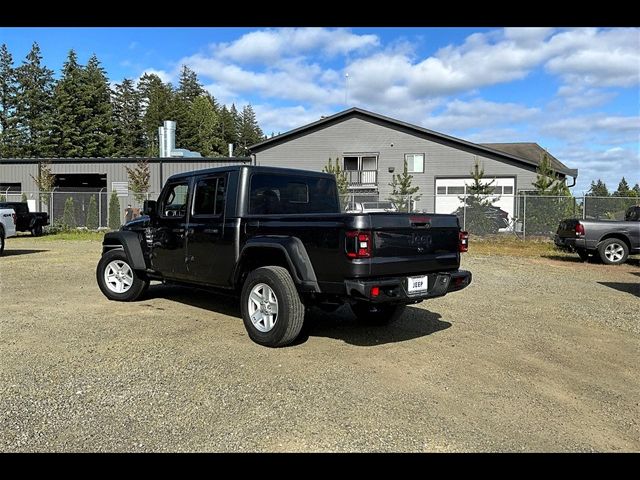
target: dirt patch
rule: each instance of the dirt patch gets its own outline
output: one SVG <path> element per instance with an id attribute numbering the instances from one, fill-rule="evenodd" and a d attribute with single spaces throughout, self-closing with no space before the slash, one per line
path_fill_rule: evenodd
<path id="1" fill-rule="evenodd" d="M 7 451 L 640 451 L 640 381 L 637 370 L 640 341 L 640 311 L 637 297 L 611 285 L 640 283 L 640 268 L 634 264 L 615 267 L 549 258 L 470 254 L 464 257 L 462 266 L 474 272 L 474 283 L 463 291 L 411 307 L 395 325 L 382 328 L 360 326 L 345 308 L 332 315 L 313 312 L 298 344 L 289 348 L 269 349 L 252 344 L 239 317 L 237 300 L 179 287 L 152 286 L 146 299 L 130 304 L 110 302 L 101 295 L 94 277 L 100 250 L 99 242 L 22 237 L 8 240 L 6 249 L 33 253 L 0 257 L 0 294 L 3 300 L 0 333 L 0 446 Z"/>

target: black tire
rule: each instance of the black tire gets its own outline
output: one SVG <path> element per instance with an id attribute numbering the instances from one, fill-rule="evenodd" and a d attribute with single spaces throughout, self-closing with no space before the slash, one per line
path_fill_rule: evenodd
<path id="1" fill-rule="evenodd" d="M 31 230 L 31 235 L 37 237 L 42 236 L 43 232 L 43 228 L 41 224 L 36 224 Z"/>
<path id="2" fill-rule="evenodd" d="M 103 255 L 98 264 L 96 274 L 98 284 L 101 291 L 108 299 L 118 301 L 134 301 L 141 297 L 146 291 L 149 285 L 149 280 L 140 277 L 130 265 L 127 256 L 123 250 L 111 250 Z M 133 281 L 129 289 L 122 293 L 118 293 L 112 290 L 107 284 L 105 278 L 105 270 L 110 263 L 116 260 L 122 262 L 128 266 L 132 273 Z"/>
<path id="3" fill-rule="evenodd" d="M 241 311 L 244 324 L 250 338 L 255 342 L 261 345 L 271 347 L 280 347 L 285 346 L 295 341 L 302 329 L 304 321 L 305 309 L 289 272 L 284 268 L 276 266 L 260 267 L 251 272 L 247 277 L 242 288 L 241 299 Z M 271 329 L 264 332 L 259 330 L 252 322 L 249 311 L 249 298 L 252 291 L 258 284 L 266 284 L 273 292 L 277 301 L 277 314 Z"/>
<path id="4" fill-rule="evenodd" d="M 4 231 L 1 227 L 0 229 L 0 255 L 2 255 L 4 250 L 5 244 L 5 236 Z"/>
<path id="5" fill-rule="evenodd" d="M 589 254 L 587 250 L 585 249 L 577 249 L 576 252 L 579 256 L 580 258 L 583 262 L 587 262 L 589 259 Z"/>
<path id="6" fill-rule="evenodd" d="M 619 265 L 625 263 L 629 254 L 629 248 L 625 242 L 616 238 L 609 238 L 600 243 L 598 250 L 599 255 L 603 263 L 610 265 Z"/>
<path id="7" fill-rule="evenodd" d="M 406 305 L 402 304 L 382 305 L 378 305 L 366 302 L 359 302 L 350 305 L 352 311 L 358 320 L 363 323 L 380 326 L 391 324 L 400 318 L 406 309 Z"/>

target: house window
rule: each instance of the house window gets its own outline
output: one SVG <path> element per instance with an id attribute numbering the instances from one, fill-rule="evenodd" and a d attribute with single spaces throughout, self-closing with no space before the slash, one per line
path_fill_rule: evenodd
<path id="1" fill-rule="evenodd" d="M 424 173 L 424 154 L 405 154 L 405 160 L 407 164 L 407 169 L 409 173 Z"/>
<path id="2" fill-rule="evenodd" d="M 504 186 L 503 189 L 503 193 L 506 195 L 512 195 L 513 193 L 513 187 L 511 186 Z"/>
<path id="3" fill-rule="evenodd" d="M 437 194 L 440 195 L 446 195 L 446 186 L 438 186 L 437 189 Z"/>
<path id="4" fill-rule="evenodd" d="M 346 174 L 348 183 L 352 186 L 377 185 L 377 172 L 378 156 L 374 153 L 351 153 L 343 155 L 343 169 Z"/>
<path id="5" fill-rule="evenodd" d="M 448 189 L 447 193 L 450 195 L 455 194 L 464 194 L 465 192 L 465 187 L 463 186 L 449 186 Z"/>
<path id="6" fill-rule="evenodd" d="M 21 183 L 0 183 L 0 194 L 13 193 L 20 193 L 22 190 Z"/>

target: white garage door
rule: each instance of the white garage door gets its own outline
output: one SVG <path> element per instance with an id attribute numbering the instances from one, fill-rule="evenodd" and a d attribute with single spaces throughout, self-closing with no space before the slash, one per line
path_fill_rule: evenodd
<path id="1" fill-rule="evenodd" d="M 448 214 L 453 213 L 459 208 L 463 206 L 463 201 L 458 197 L 464 197 L 466 191 L 466 187 L 473 184 L 473 180 L 469 178 L 449 178 L 447 179 L 436 179 L 436 196 L 435 209 L 436 213 Z M 498 207 L 509 213 L 509 220 L 514 216 L 514 207 L 515 177 L 508 178 L 496 178 L 492 185 L 494 188 L 493 205 Z M 487 182 L 493 179 L 487 178 Z"/>

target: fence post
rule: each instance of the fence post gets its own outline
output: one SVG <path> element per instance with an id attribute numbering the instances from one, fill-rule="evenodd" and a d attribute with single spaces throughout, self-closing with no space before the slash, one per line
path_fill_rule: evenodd
<path id="1" fill-rule="evenodd" d="M 587 195 L 583 194 L 583 213 L 582 218 L 583 220 L 586 219 L 586 196 Z"/>
<path id="2" fill-rule="evenodd" d="M 524 201 L 523 208 L 523 240 L 527 239 L 526 238 L 526 207 L 527 201 L 526 203 L 527 196 L 528 195 L 524 194 L 524 198 L 523 203 Z"/>
<path id="3" fill-rule="evenodd" d="M 466 211 L 468 195 L 466 194 L 465 194 L 463 206 L 463 231 L 466 231 Z"/>

